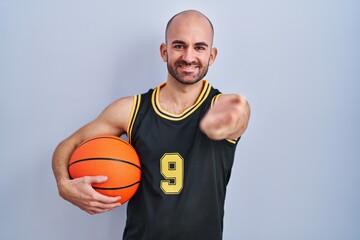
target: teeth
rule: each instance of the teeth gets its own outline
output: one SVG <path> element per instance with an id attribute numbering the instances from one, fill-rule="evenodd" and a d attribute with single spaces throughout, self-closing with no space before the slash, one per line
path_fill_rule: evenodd
<path id="1" fill-rule="evenodd" d="M 180 65 L 180 67 L 185 68 L 190 68 L 188 69 L 192 68 L 196 68 L 196 66 L 186 66 Z"/>

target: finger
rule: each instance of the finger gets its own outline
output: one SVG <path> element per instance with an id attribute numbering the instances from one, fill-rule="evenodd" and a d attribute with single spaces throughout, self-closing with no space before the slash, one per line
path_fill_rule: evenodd
<path id="1" fill-rule="evenodd" d="M 109 211 L 121 206 L 121 204 L 120 202 L 112 203 L 103 203 L 96 201 L 91 201 L 83 205 L 79 205 L 80 208 L 90 214 L 95 214 Z"/>
<path id="2" fill-rule="evenodd" d="M 106 204 L 110 204 L 119 202 L 121 198 L 121 196 L 117 196 L 113 197 L 104 195 L 96 191 L 94 191 L 92 195 L 92 199 L 98 202 L 100 202 Z"/>
<path id="3" fill-rule="evenodd" d="M 120 206 L 121 206 L 121 203 L 118 202 L 114 203 L 107 203 L 95 202 L 91 205 L 93 205 L 92 208 L 97 209 L 103 211 L 107 210 L 111 210 Z"/>
<path id="4" fill-rule="evenodd" d="M 84 176 L 84 180 L 88 183 L 90 184 L 97 183 L 102 183 L 107 181 L 108 179 L 108 177 L 106 176 L 86 176 L 85 178 Z"/>
<path id="5" fill-rule="evenodd" d="M 104 213 L 110 211 L 111 211 L 111 209 L 109 210 L 95 209 L 90 209 L 92 210 L 87 210 L 85 211 L 91 215 L 99 214 Z"/>
<path id="6" fill-rule="evenodd" d="M 104 203 L 113 203 L 118 202 L 121 198 L 122 197 L 118 196 L 113 197 L 104 195 L 98 192 L 94 189 L 94 190 L 92 193 L 92 194 L 91 198 L 97 201 Z M 107 176 L 87 176 L 84 181 L 91 185 L 94 183 L 99 183 L 106 182 L 108 178 Z"/>
<path id="7" fill-rule="evenodd" d="M 94 202 L 90 203 L 90 206 L 86 207 L 86 211 L 91 214 L 96 214 L 105 212 L 110 211 L 120 206 L 122 204 L 118 203 L 106 204 L 99 202 Z"/>

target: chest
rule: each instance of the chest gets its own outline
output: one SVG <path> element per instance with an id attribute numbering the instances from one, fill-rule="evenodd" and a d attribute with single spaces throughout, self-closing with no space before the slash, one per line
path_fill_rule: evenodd
<path id="1" fill-rule="evenodd" d="M 179 121 L 170 120 L 159 116 L 152 108 L 148 108 L 143 114 L 139 120 L 137 127 L 134 131 L 133 140 L 133 144 L 140 154 L 143 154 L 147 157 L 151 155 L 160 155 L 169 152 L 180 152 L 185 153 L 204 137 L 202 133 L 199 129 L 199 124 L 205 110 L 200 108 L 189 116 Z"/>

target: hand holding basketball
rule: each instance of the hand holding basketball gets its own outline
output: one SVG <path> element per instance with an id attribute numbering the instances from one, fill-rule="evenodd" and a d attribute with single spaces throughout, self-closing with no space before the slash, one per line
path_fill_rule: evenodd
<path id="1" fill-rule="evenodd" d="M 80 178 L 86 183 L 90 182 L 91 186 L 99 193 L 112 197 L 121 196 L 120 203 L 123 203 L 127 201 L 134 195 L 138 188 L 140 183 L 141 175 L 140 160 L 134 148 L 127 142 L 125 140 L 115 136 L 109 135 L 101 135 L 86 140 L 77 146 L 70 158 L 68 168 L 70 177 L 75 179 Z M 88 180 L 90 176 L 106 176 L 108 181 L 102 181 L 98 179 L 95 181 Z M 90 186 L 87 183 L 86 188 Z"/>
<path id="2" fill-rule="evenodd" d="M 60 194 L 63 198 L 69 201 L 83 210 L 90 214 L 96 214 L 105 212 L 113 209 L 121 205 L 119 201 L 121 197 L 109 197 L 101 194 L 96 191 L 92 188 L 92 183 L 101 183 L 107 181 L 107 177 L 101 176 L 85 176 L 87 177 L 78 178 L 64 182 L 62 182 L 62 188 L 61 186 L 62 191 Z"/>

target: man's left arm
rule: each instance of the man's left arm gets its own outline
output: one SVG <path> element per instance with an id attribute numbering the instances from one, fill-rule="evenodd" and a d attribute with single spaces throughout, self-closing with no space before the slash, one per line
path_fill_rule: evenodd
<path id="1" fill-rule="evenodd" d="M 242 96 L 234 94 L 221 94 L 210 109 L 208 111 L 203 118 L 200 123 L 200 129 L 211 139 L 215 140 L 232 139 L 236 139 L 242 135 L 245 131 L 248 125 L 249 120 L 251 111 L 248 101 Z"/>

